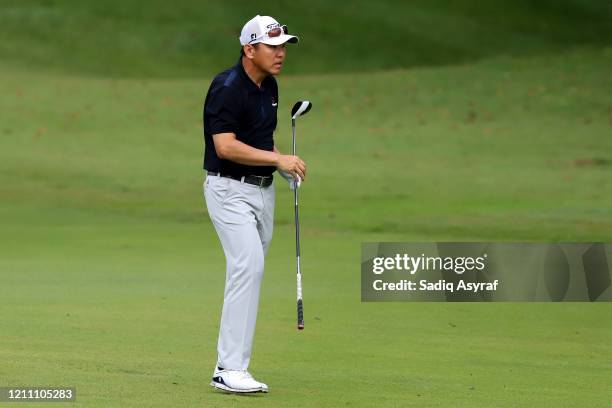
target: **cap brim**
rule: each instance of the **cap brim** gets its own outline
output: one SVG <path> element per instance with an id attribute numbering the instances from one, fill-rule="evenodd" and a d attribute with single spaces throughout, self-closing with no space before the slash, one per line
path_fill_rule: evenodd
<path id="1" fill-rule="evenodd" d="M 270 45 L 278 45 L 283 44 L 288 42 L 289 43 L 295 44 L 299 42 L 299 38 L 296 36 L 284 34 L 281 35 L 277 37 L 275 37 L 269 38 L 261 41 L 262 43 Z"/>

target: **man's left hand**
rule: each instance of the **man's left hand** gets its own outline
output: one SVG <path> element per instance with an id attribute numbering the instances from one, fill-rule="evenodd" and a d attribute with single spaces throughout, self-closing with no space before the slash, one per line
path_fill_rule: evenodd
<path id="1" fill-rule="evenodd" d="M 290 174 L 281 170 L 278 170 L 279 174 L 288 181 L 290 189 L 293 191 L 296 187 L 299 188 L 301 184 L 301 179 L 298 175 L 296 180 L 294 177 Z"/>

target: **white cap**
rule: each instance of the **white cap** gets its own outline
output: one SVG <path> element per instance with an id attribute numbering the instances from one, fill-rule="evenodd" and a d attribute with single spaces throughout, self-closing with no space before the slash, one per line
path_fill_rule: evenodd
<path id="1" fill-rule="evenodd" d="M 257 15 L 246 23 L 242 29 L 240 37 L 240 42 L 243 46 L 248 44 L 263 43 L 271 45 L 278 45 L 287 42 L 292 43 L 296 43 L 300 40 L 297 36 L 289 35 L 283 32 L 280 36 L 272 37 L 267 36 L 269 31 L 275 28 L 284 27 L 273 18 L 269 16 L 263 16 Z"/>

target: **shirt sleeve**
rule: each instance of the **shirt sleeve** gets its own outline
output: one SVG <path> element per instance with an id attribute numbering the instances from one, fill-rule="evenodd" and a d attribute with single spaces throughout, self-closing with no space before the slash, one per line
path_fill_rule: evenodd
<path id="1" fill-rule="evenodd" d="M 239 129 L 242 106 L 239 91 L 233 87 L 221 85 L 211 92 L 205 111 L 205 119 L 207 127 L 211 134 L 228 133 L 238 133 Z"/>

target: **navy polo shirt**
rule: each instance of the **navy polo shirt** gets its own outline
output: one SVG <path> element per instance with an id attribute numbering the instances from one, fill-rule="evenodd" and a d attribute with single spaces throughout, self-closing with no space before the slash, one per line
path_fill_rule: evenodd
<path id="1" fill-rule="evenodd" d="M 256 175 L 263 176 L 269 176 L 277 169 L 273 166 L 249 166 L 219 158 L 216 153 L 212 135 L 222 133 L 234 133 L 239 141 L 258 149 L 273 151 L 274 146 L 273 133 L 276 128 L 277 121 L 278 88 L 275 78 L 271 76 L 265 77 L 260 88 L 249 78 L 243 67 L 240 58 L 235 66 L 218 74 L 213 80 L 206 96 L 203 113 L 205 146 L 204 159 L 204 169 L 229 175 L 238 176 Z"/>

